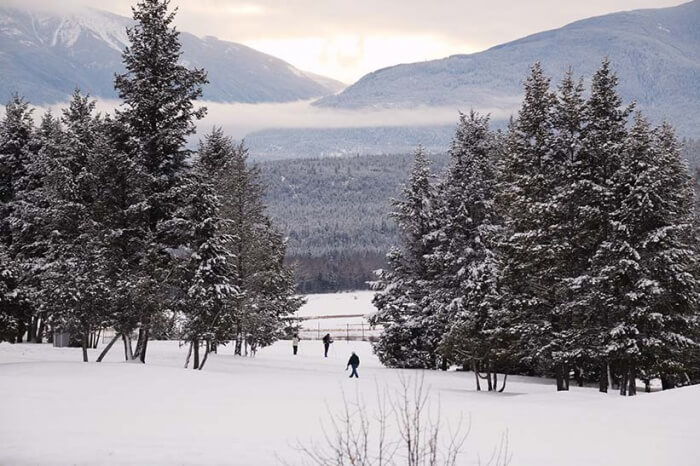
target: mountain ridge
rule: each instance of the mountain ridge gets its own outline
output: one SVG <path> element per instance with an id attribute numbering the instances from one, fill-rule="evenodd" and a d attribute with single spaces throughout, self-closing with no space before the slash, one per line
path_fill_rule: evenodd
<path id="1" fill-rule="evenodd" d="M 641 109 L 656 121 L 667 119 L 677 126 L 682 134 L 697 137 L 700 133 L 700 47 L 700 0 L 673 7 L 625 11 L 579 20 L 558 28 L 533 34 L 472 54 L 459 54 L 436 60 L 397 65 L 369 73 L 340 93 L 322 98 L 314 103 L 319 106 L 348 109 L 371 108 L 409 108 L 421 105 L 458 105 L 465 111 L 470 107 L 515 109 L 522 93 L 522 82 L 532 64 L 539 61 L 556 84 L 570 65 L 577 75 L 589 78 L 606 55 L 610 58 L 620 78 L 620 93 L 626 101 L 637 101 Z"/>
<path id="2" fill-rule="evenodd" d="M 7 100 L 13 92 L 29 96 L 35 104 L 50 104 L 66 100 L 77 86 L 95 97 L 108 98 L 117 97 L 113 87 L 114 74 L 123 71 L 120 52 L 128 42 L 126 27 L 134 23 L 130 18 L 90 7 L 61 13 L 46 9 L 20 8 L 15 4 L 0 7 L 0 98 Z M 186 32 L 179 32 L 183 50 L 183 64 L 207 69 L 210 82 L 204 89 L 204 99 L 219 102 L 286 102 L 315 98 L 337 92 L 345 85 L 332 79 L 297 69 L 287 62 L 238 43 L 230 42 L 209 36 L 201 38 Z"/>

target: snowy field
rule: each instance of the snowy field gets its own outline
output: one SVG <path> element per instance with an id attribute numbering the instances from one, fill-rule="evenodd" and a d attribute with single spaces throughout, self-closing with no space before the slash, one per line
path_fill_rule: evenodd
<path id="1" fill-rule="evenodd" d="M 341 293 L 318 294 L 306 296 L 306 302 L 297 313 L 297 317 L 306 318 L 301 323 L 301 330 L 300 335 L 302 339 L 319 339 L 328 332 L 336 339 L 364 339 L 372 336 L 376 337 L 382 332 L 380 328 L 371 329 L 367 321 L 367 316 L 377 310 L 372 304 L 373 291 L 354 291 Z M 323 317 L 318 319 L 311 318 L 321 316 Z"/>
<path id="2" fill-rule="evenodd" d="M 367 315 L 376 311 L 371 301 L 375 293 L 372 291 L 353 291 L 355 292 L 333 293 L 309 295 L 305 297 L 307 303 L 296 313 L 300 317 L 342 315 L 353 315 L 358 314 Z"/>
<path id="3" fill-rule="evenodd" d="M 230 346 L 211 356 L 203 372 L 182 369 L 187 349 L 176 342 L 151 342 L 146 365 L 122 363 L 123 349 L 116 345 L 104 363 L 80 363 L 80 349 L 24 344 L 18 345 L 0 344 L 0 465 L 49 464 L 224 464 L 247 465 L 304 464 L 297 445 L 323 437 L 321 421 L 327 419 L 326 406 L 335 413 L 342 408 L 343 392 L 350 400 L 358 396 L 372 407 L 377 391 L 399 387 L 399 371 L 381 367 L 366 342 L 335 342 L 328 359 L 323 359 L 321 342 L 303 340 L 298 357 L 291 356 L 291 342 L 282 341 L 259 352 L 255 358 L 234 357 Z M 458 464 L 484 464 L 506 431 L 513 465 L 700 465 L 700 386 L 625 398 L 612 394 L 604 396 L 589 388 L 556 393 L 552 382 L 523 377 L 509 377 L 506 393 L 498 394 L 473 391 L 473 374 L 454 372 L 425 372 L 425 383 L 430 386 L 433 405 L 441 404 L 443 420 L 454 424 L 462 414 L 471 420 L 471 430 Z M 349 379 L 343 368 L 352 350 L 361 355 L 360 379 Z M 93 362 L 100 349 L 89 352 Z"/>

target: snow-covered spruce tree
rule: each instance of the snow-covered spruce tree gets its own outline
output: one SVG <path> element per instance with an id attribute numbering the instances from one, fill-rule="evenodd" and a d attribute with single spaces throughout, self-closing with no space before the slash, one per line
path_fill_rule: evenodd
<path id="1" fill-rule="evenodd" d="M 14 343 L 16 340 L 22 323 L 26 321 L 28 310 L 27 304 L 18 293 L 18 272 L 11 261 L 8 254 L 7 247 L 0 243 L 0 342 L 7 341 Z"/>
<path id="2" fill-rule="evenodd" d="M 200 144 L 197 163 L 195 169 L 212 182 L 221 203 L 221 215 L 224 220 L 223 230 L 230 238 L 226 245 L 234 275 L 233 283 L 240 293 L 229 301 L 230 308 L 227 316 L 233 327 L 232 338 L 235 342 L 234 353 L 241 355 L 248 346 L 254 352 L 257 348 L 269 345 L 278 338 L 284 325 L 282 317 L 293 314 L 303 302 L 294 296 L 295 282 L 292 271 L 283 264 L 287 245 L 266 214 L 263 200 L 264 190 L 258 167 L 247 164 L 248 153 L 243 143 L 236 144 L 217 127 Z"/>
<path id="3" fill-rule="evenodd" d="M 32 111 L 28 102 L 18 95 L 14 95 L 6 105 L 4 118 L 0 122 L 0 242 L 4 251 L 4 270 L 5 306 L 0 312 L 6 313 L 7 323 L 6 330 L 14 329 L 15 333 L 10 335 L 5 331 L 5 339 L 14 342 L 22 342 L 26 332 L 29 340 L 34 340 L 31 335 L 36 313 L 36 309 L 28 302 L 22 299 L 23 291 L 21 285 L 24 275 L 18 261 L 17 247 L 13 243 L 12 231 L 14 222 L 17 199 L 26 188 L 27 171 L 32 159 L 34 126 L 32 118 Z"/>
<path id="4" fill-rule="evenodd" d="M 126 360 L 134 358 L 130 335 L 138 328 L 141 315 L 139 298 L 151 279 L 141 267 L 147 238 L 142 186 L 144 182 L 143 168 L 136 160 L 127 129 L 121 121 L 107 117 L 101 123 L 101 132 L 108 142 L 108 147 L 94 153 L 91 166 L 92 177 L 99 188 L 94 199 L 93 214 L 95 221 L 99 224 L 100 256 L 105 282 L 109 288 L 110 298 L 103 310 L 107 324 L 116 330 L 116 339 L 121 338 L 124 343 Z"/>
<path id="5" fill-rule="evenodd" d="M 53 139 L 47 142 L 47 148 L 56 156 L 45 161 L 46 169 L 43 187 L 46 204 L 43 212 L 51 233 L 45 253 L 46 265 L 43 272 L 42 287 L 49 292 L 45 304 L 50 312 L 54 326 L 82 336 L 83 360 L 87 362 L 88 335 L 105 325 L 104 311 L 110 298 L 109 287 L 105 280 L 105 257 L 103 253 L 101 224 L 95 214 L 95 203 L 102 187 L 93 173 L 99 162 L 98 155 L 109 151 L 109 141 L 103 136 L 101 117 L 93 115 L 95 102 L 76 91 L 68 108 L 64 110 L 62 119 L 63 131 L 55 132 Z"/>
<path id="6" fill-rule="evenodd" d="M 211 185 L 204 181 L 204 174 L 192 170 L 187 176 L 188 184 L 181 184 L 180 195 L 184 198 L 178 203 L 182 206 L 176 210 L 174 218 L 160 224 L 168 236 L 168 242 L 179 246 L 168 251 L 179 264 L 169 278 L 173 290 L 181 290 L 173 301 L 173 308 L 184 315 L 181 331 L 183 339 L 191 343 L 187 364 L 192 351 L 194 355 L 193 369 L 203 369 L 211 349 L 229 339 L 231 334 L 230 301 L 239 294 L 233 283 L 235 279 L 235 272 L 225 245 L 231 238 L 221 232 L 225 224 L 219 214 L 219 201 Z M 205 346 L 205 352 L 201 362 L 199 352 L 202 342 Z"/>
<path id="7" fill-rule="evenodd" d="M 693 347 L 700 299 L 698 283 L 693 274 L 697 267 L 693 241 L 692 224 L 693 202 L 690 176 L 681 159 L 672 129 L 666 125 L 653 132 L 644 118 L 638 114 L 626 140 L 620 167 L 614 176 L 616 207 L 611 216 L 611 236 L 602 245 L 598 258 L 605 256 L 606 260 L 602 266 L 595 262 L 596 280 L 612 324 L 608 337 L 608 356 L 614 363 L 619 380 L 621 394 L 636 395 L 636 379 L 641 376 L 646 380 L 659 376 L 666 379 L 684 370 L 684 353 Z"/>
<path id="8" fill-rule="evenodd" d="M 497 140 L 488 127 L 488 117 L 472 112 L 467 116 L 462 113 L 449 152 L 451 161 L 447 173 L 438 186 L 435 207 L 436 230 L 430 234 L 434 237 L 435 249 L 427 256 L 436 276 L 431 285 L 432 297 L 441 319 L 443 338 L 440 350 L 445 358 L 463 363 L 465 369 L 472 368 L 475 372 L 486 371 L 489 389 L 495 389 L 492 376 L 502 362 L 506 340 L 500 319 L 498 292 L 499 266 L 494 247 L 500 225 L 493 206 L 495 191 L 495 162 L 497 154 Z M 480 388 L 478 376 L 476 388 Z"/>
<path id="9" fill-rule="evenodd" d="M 57 140 L 61 131 L 60 120 L 48 112 L 43 115 L 39 126 L 34 133 L 28 163 L 24 171 L 24 176 L 20 183 L 21 189 L 15 191 L 15 196 L 11 204 L 11 215 L 9 219 L 11 237 L 10 256 L 13 262 L 18 286 L 17 293 L 28 306 L 30 312 L 27 321 L 27 340 L 31 342 L 41 342 L 49 327 L 51 318 L 47 304 L 52 294 L 44 282 L 50 272 L 47 265 L 51 262 L 47 259 L 53 233 L 53 227 L 48 214 L 51 198 L 44 186 L 44 181 L 49 168 L 47 162 L 57 157 L 55 150 L 58 146 L 52 142 Z"/>
<path id="10" fill-rule="evenodd" d="M 587 229 L 585 212 L 580 208 L 580 200 L 585 197 L 587 188 L 586 173 L 589 168 L 581 156 L 582 136 L 586 123 L 582 80 L 575 81 L 572 70 L 568 70 L 558 87 L 551 117 L 553 133 L 552 138 L 553 179 L 548 221 L 549 237 L 548 247 L 551 260 L 549 275 L 552 288 L 550 313 L 547 322 L 549 326 L 543 333 L 537 355 L 544 363 L 547 373 L 554 373 L 558 390 L 568 390 L 570 369 L 576 369 L 577 378 L 581 384 L 582 367 L 587 359 L 587 348 L 582 343 L 586 328 L 581 317 L 583 311 L 574 296 L 579 276 L 587 269 L 590 253 L 583 248 Z"/>
<path id="11" fill-rule="evenodd" d="M 263 217 L 257 229 L 253 246 L 250 251 L 253 256 L 250 261 L 255 271 L 243 282 L 247 297 L 241 318 L 241 325 L 245 329 L 246 341 L 252 355 L 260 348 L 270 345 L 280 337 L 287 324 L 280 318 L 294 314 L 303 303 L 303 299 L 296 296 L 296 283 L 292 269 L 285 265 L 286 244 L 282 236 L 267 217 Z"/>
<path id="12" fill-rule="evenodd" d="M 695 199 L 694 222 L 694 235 L 695 251 L 696 257 L 700 255 L 700 168 L 696 168 L 694 175 L 694 187 Z M 687 353 L 687 357 L 688 375 L 692 384 L 696 384 L 700 383 L 700 345 L 697 345 Z M 700 263 L 693 273 L 696 279 L 700 280 Z M 695 334 L 695 339 L 696 343 L 700 343 L 700 327 L 698 327 Z"/>
<path id="13" fill-rule="evenodd" d="M 431 334 L 430 317 L 427 310 L 432 302 L 430 284 L 434 276 L 429 267 L 428 255 L 432 252 L 433 246 L 430 235 L 435 229 L 434 212 L 435 188 L 432 184 L 429 163 L 421 147 L 415 152 L 415 160 L 408 183 L 403 189 L 401 199 L 393 201 L 393 216 L 400 233 L 400 246 L 391 249 L 387 255 L 388 269 L 380 272 L 377 281 L 372 284 L 377 293 L 372 301 L 378 311 L 370 317 L 370 324 L 383 326 L 383 330 L 373 350 L 384 365 L 391 367 L 420 368 L 436 368 L 438 363 L 438 345 L 443 334 Z"/>
<path id="14" fill-rule="evenodd" d="M 561 352 L 568 328 L 567 316 L 559 314 L 558 297 L 559 276 L 557 272 L 561 258 L 562 206 L 558 197 L 565 182 L 566 164 L 562 159 L 564 154 L 556 148 L 557 133 L 554 122 L 557 99 L 549 86 L 549 79 L 544 74 L 539 64 L 535 64 L 525 84 L 524 100 L 516 120 L 511 123 L 506 140 L 499 183 L 498 207 L 505 219 L 504 237 L 499 246 L 499 252 L 503 258 L 502 295 L 504 311 L 508 316 L 509 327 L 517 339 L 514 356 L 523 364 L 539 371 L 550 370 L 556 352 Z M 560 383 L 557 388 L 566 389 L 565 384 Z"/>
<path id="15" fill-rule="evenodd" d="M 173 257 L 164 251 L 178 245 L 165 243 L 161 235 L 169 236 L 160 225 L 173 218 L 179 198 L 177 191 L 184 181 L 185 161 L 190 152 L 186 147 L 186 137 L 195 131 L 194 121 L 204 116 L 205 108 L 195 108 L 194 101 L 202 95 L 202 87 L 207 81 L 204 70 L 190 70 L 180 63 L 181 49 L 179 34 L 172 25 L 174 14 L 168 11 L 169 0 L 142 0 L 132 9 L 136 25 L 126 31 L 131 45 L 122 52 L 126 73 L 116 76 L 115 86 L 123 103 L 116 116 L 126 128 L 132 141 L 133 157 L 142 169 L 144 177 L 143 185 L 145 217 L 144 228 L 145 240 L 141 268 L 145 277 L 137 297 L 137 309 L 141 310 L 139 336 L 136 352 L 140 360 L 144 363 L 151 321 L 163 312 L 167 287 L 165 280 L 173 265 Z"/>
<path id="16" fill-rule="evenodd" d="M 666 292 L 657 300 L 666 315 L 672 314 L 667 323 L 668 333 L 664 337 L 671 336 L 671 341 L 663 347 L 666 352 L 655 356 L 652 374 L 661 378 L 666 387 L 687 383 L 689 374 L 700 372 L 700 262 L 699 258 L 700 239 L 697 232 L 697 223 L 698 210 L 694 191 L 697 187 L 698 179 L 692 176 L 680 150 L 680 146 L 672 126 L 665 122 L 654 131 L 655 141 L 661 156 L 657 161 L 661 166 L 662 173 L 661 180 L 668 195 L 666 205 L 676 211 L 671 210 L 666 213 L 672 215 L 673 227 L 666 236 L 652 237 L 644 244 L 647 251 L 658 245 L 662 246 L 658 255 L 651 254 L 650 258 L 657 261 L 651 266 L 664 275 L 661 282 Z M 683 337 L 693 339 L 693 344 Z M 673 339 L 674 334 L 679 336 Z"/>
<path id="17" fill-rule="evenodd" d="M 575 243 L 589 258 L 591 262 L 595 260 L 599 267 L 605 267 L 606 260 L 615 261 L 607 256 L 601 248 L 608 240 L 612 231 L 611 215 L 616 208 L 614 175 L 621 166 L 622 154 L 627 136 L 626 124 L 633 109 L 632 105 L 625 107 L 617 92 L 618 78 L 612 70 L 609 60 L 605 59 L 592 79 L 590 96 L 586 103 L 585 119 L 586 123 L 582 138 L 581 157 L 583 189 L 579 193 L 578 207 L 583 219 L 579 233 L 574 239 Z M 612 325 L 604 295 L 600 294 L 595 272 L 588 268 L 575 281 L 575 299 L 586 323 L 586 335 L 577 346 L 588 348 L 592 369 L 598 373 L 600 392 L 606 392 L 612 380 L 612 371 L 608 354 L 609 336 Z"/>

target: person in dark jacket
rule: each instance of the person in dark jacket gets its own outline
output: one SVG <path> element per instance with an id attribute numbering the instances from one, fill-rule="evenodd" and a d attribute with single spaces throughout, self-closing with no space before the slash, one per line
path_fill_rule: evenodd
<path id="1" fill-rule="evenodd" d="M 333 343 L 333 341 L 329 333 L 324 336 L 322 340 L 324 345 L 324 358 L 328 356 L 329 345 Z"/>
<path id="2" fill-rule="evenodd" d="M 346 367 L 346 371 L 348 367 L 352 367 L 352 371 L 350 377 L 351 379 L 354 375 L 354 377 L 359 378 L 359 376 L 357 372 L 357 367 L 359 366 L 360 362 L 359 358 L 354 351 L 352 354 L 350 358 Z"/>

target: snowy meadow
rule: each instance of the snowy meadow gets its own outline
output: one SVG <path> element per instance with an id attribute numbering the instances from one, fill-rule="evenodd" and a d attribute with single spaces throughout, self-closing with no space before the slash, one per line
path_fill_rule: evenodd
<path id="1" fill-rule="evenodd" d="M 613 393 L 601 396 L 596 387 L 571 387 L 570 392 L 556 392 L 552 379 L 510 376 L 505 393 L 475 392 L 472 372 L 385 369 L 373 354 L 369 342 L 335 340 L 326 360 L 320 340 L 301 340 L 298 355 L 293 357 L 291 342 L 285 339 L 259 351 L 254 358 L 235 356 L 230 345 L 211 355 L 204 371 L 193 371 L 182 368 L 188 347 L 175 341 L 151 341 L 148 365 L 126 363 L 121 349 L 112 350 L 102 363 L 80 363 L 80 348 L 55 348 L 47 344 L 0 344 L 0 464 L 17 465 L 40 464 L 230 464 L 249 465 L 312 464 L 299 448 L 323 443 L 324 435 L 332 432 L 329 412 L 338 415 L 344 410 L 344 399 L 352 405 L 359 399 L 369 415 L 376 414 L 378 395 L 400 392 L 402 375 L 409 379 L 424 378 L 433 419 L 439 412 L 445 431 L 461 424 L 466 437 L 457 465 L 496 464 L 495 456 L 506 451 L 512 465 L 659 465 L 663 464 L 692 465 L 700 455 L 700 446 L 695 440 L 700 427 L 700 390 L 697 386 L 624 398 Z M 370 307 L 371 292 L 311 296 L 308 304 L 299 311 L 300 315 L 344 314 Z M 352 350 L 361 357 L 360 379 L 349 379 L 344 370 Z M 396 452 L 397 464 L 403 464 L 404 451 Z M 93 362 L 102 346 L 89 350 Z M 377 423 L 371 425 L 371 432 L 377 434 Z"/>
<path id="2" fill-rule="evenodd" d="M 327 409 L 336 414 L 343 410 L 343 395 L 353 401 L 357 395 L 373 413 L 378 392 L 399 389 L 399 370 L 382 368 L 365 342 L 336 342 L 327 360 L 322 357 L 322 344 L 317 341 L 302 341 L 298 357 L 292 357 L 290 341 L 280 341 L 251 358 L 235 357 L 229 347 L 212 356 L 205 371 L 185 371 L 181 366 L 187 350 L 176 342 L 154 342 L 149 365 L 124 363 L 119 352 L 111 353 L 104 363 L 79 363 L 80 349 L 70 348 L 55 349 L 47 345 L 0 345 L 0 464 L 17 465 L 40 464 L 227 464 L 252 465 L 303 464 L 307 460 L 298 447 L 320 442 L 329 423 Z M 433 408 L 440 406 L 443 421 L 455 426 L 461 416 L 470 427 L 458 465 L 487 464 L 506 434 L 512 465 L 572 465 L 634 465 L 693 464 L 700 455 L 700 446 L 695 440 L 700 427 L 699 388 L 691 387 L 627 399 L 612 394 L 601 397 L 595 388 L 572 388 L 570 392 L 554 392 L 552 380 L 512 376 L 506 393 L 475 392 L 470 372 L 407 371 L 410 378 L 424 376 Z M 351 350 L 361 355 L 360 379 L 349 379 L 343 370 Z M 580 447 L 583 438 L 587 448 Z"/>

